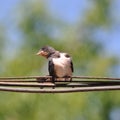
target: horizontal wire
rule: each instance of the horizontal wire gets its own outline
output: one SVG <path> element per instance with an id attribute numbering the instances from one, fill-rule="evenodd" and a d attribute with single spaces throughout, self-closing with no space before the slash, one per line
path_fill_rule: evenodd
<path id="1" fill-rule="evenodd" d="M 20 92 L 33 93 L 62 93 L 79 92 L 97 91 L 115 90 L 120 90 L 120 78 L 107 77 L 103 77 L 87 76 L 76 76 L 68 77 L 74 79 L 71 81 L 55 81 L 55 83 L 52 83 L 51 80 L 52 77 L 50 76 L 25 76 L 21 77 L 0 77 L 0 91 Z M 32 88 L 29 88 L 30 87 Z M 55 89 L 52 89 L 53 88 Z"/>
<path id="2" fill-rule="evenodd" d="M 71 83 L 73 87 L 75 87 L 82 84 L 82 85 L 86 84 L 84 85 L 89 85 L 93 86 L 97 85 L 96 86 L 100 85 L 98 86 L 103 85 L 120 85 L 120 81 L 57 81 L 54 83 L 46 81 L 45 82 L 41 82 L 35 81 L 33 82 L 29 81 L 31 82 L 25 81 L 27 82 L 23 81 L 25 82 L 18 81 L 20 82 L 16 81 L 0 81 L 0 86 L 4 86 L 2 85 L 7 86 L 32 86 L 30 87 L 39 86 L 44 86 L 51 85 L 55 85 L 59 86 L 57 85 L 61 86 L 59 85 L 63 86 L 65 84 L 66 85 L 70 85 Z"/>
<path id="3" fill-rule="evenodd" d="M 0 81 L 2 79 L 50 79 L 53 77 L 49 76 L 24 76 L 22 77 L 0 77 Z M 90 76 L 71 76 L 73 77 L 69 77 L 67 78 L 72 78 L 77 79 L 75 78 L 80 79 L 99 79 L 112 80 L 120 80 L 120 78 L 110 77 L 104 77 Z"/>
<path id="4" fill-rule="evenodd" d="M 97 81 L 93 80 L 76 80 L 68 81 L 62 80 L 58 79 L 60 80 L 55 80 L 56 84 L 57 83 L 61 82 L 59 83 L 63 82 L 66 83 L 73 82 L 77 83 L 78 82 L 104 82 L 102 83 L 107 82 L 116 82 L 117 83 L 118 82 L 119 84 L 120 80 L 95 80 Z M 45 82 L 43 83 L 47 82 L 51 82 L 51 80 L 49 79 L 43 79 L 29 80 L 24 80 L 20 79 L 22 80 L 12 79 L 7 80 L 9 79 L 4 80 L 6 79 L 0 79 L 0 82 L 24 82 L 22 83 L 27 82 L 37 82 L 41 83 Z"/>
<path id="5" fill-rule="evenodd" d="M 16 92 L 31 93 L 66 93 L 79 92 L 83 92 L 98 91 L 103 91 L 116 90 L 120 90 L 120 85 L 118 86 L 105 86 L 99 87 L 101 86 L 97 87 L 89 87 L 75 88 L 70 88 L 66 89 L 62 88 L 63 89 L 33 89 L 27 88 L 29 89 L 23 88 L 19 88 L 7 87 L 9 88 L 4 87 L 0 87 L 0 91 Z"/>
<path id="6" fill-rule="evenodd" d="M 43 87 L 41 86 L 45 87 L 49 87 L 56 86 L 52 83 L 18 83 L 4 82 L 0 82 L 0 86 L 14 86 L 18 87 L 16 86 L 27 87 Z"/>
<path id="7" fill-rule="evenodd" d="M 91 76 L 73 76 L 72 78 L 87 79 L 97 79 L 110 80 L 120 80 L 120 78 L 110 77 L 103 77 Z"/>
<path id="8" fill-rule="evenodd" d="M 47 79 L 50 79 L 52 77 L 50 76 L 21 76 L 23 77 L 19 76 L 17 77 L 0 77 L 0 81 L 2 78 L 2 80 L 15 79 L 45 79 L 43 78 Z"/>

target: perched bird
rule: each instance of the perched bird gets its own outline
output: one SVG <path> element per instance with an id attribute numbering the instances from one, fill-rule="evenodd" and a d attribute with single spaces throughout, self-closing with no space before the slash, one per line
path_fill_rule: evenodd
<path id="1" fill-rule="evenodd" d="M 48 59 L 48 67 L 49 75 L 52 76 L 52 82 L 55 82 L 56 78 L 58 80 L 59 77 L 61 81 L 62 80 L 64 80 L 60 78 L 65 77 L 64 81 L 65 80 L 73 80 L 70 78 L 68 78 L 72 76 L 73 70 L 73 65 L 71 57 L 70 58 L 69 54 L 60 52 L 56 50 L 52 47 L 48 46 L 45 46 L 41 48 L 37 54 L 38 55 L 42 56 Z"/>

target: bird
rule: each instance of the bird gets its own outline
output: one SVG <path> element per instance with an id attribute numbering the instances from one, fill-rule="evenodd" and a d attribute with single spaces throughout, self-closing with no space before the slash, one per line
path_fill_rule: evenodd
<path id="1" fill-rule="evenodd" d="M 63 80 L 61 81 L 65 80 L 65 81 L 67 80 L 72 81 L 72 77 L 71 79 L 72 74 L 74 71 L 72 59 L 68 53 L 61 52 L 56 50 L 52 47 L 47 45 L 47 46 L 42 47 L 37 53 L 36 55 L 42 56 L 47 59 L 48 59 L 48 66 L 49 76 L 52 76 L 52 80 L 53 84 L 57 79 L 57 81 L 59 80 Z M 58 79 L 59 78 L 61 79 Z"/>

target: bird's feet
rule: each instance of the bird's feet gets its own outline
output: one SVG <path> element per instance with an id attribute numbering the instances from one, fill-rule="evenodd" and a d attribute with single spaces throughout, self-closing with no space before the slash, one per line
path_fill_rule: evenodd
<path id="1" fill-rule="evenodd" d="M 38 83 L 42 83 L 46 81 L 48 79 L 46 78 L 36 78 L 36 79 Z"/>
<path id="2" fill-rule="evenodd" d="M 64 79 L 65 77 L 65 81 L 70 81 L 71 83 L 72 79 L 71 76 L 65 76 Z"/>

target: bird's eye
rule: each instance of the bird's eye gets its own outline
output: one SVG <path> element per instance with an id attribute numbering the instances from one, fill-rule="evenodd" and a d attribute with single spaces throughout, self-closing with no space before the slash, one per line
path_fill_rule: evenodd
<path id="1" fill-rule="evenodd" d="M 47 49 L 43 47 L 41 50 L 43 51 L 47 51 Z"/>
<path id="2" fill-rule="evenodd" d="M 71 56 L 69 54 L 65 54 L 65 57 L 69 58 Z"/>
<path id="3" fill-rule="evenodd" d="M 45 50 L 45 48 L 42 48 L 42 50 Z"/>
<path id="4" fill-rule="evenodd" d="M 60 55 L 56 56 L 59 58 L 60 58 Z"/>

